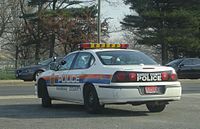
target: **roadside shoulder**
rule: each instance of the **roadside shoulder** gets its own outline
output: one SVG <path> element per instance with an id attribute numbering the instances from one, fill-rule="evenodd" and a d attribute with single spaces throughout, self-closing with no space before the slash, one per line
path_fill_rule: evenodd
<path id="1" fill-rule="evenodd" d="M 35 84 L 35 82 L 33 81 L 28 81 L 26 82 L 22 80 L 0 80 L 0 86 L 34 86 Z"/>
<path id="2" fill-rule="evenodd" d="M 180 79 L 178 80 L 182 83 L 190 83 L 188 84 L 193 83 L 194 83 L 198 84 L 196 83 L 200 84 L 200 79 Z"/>

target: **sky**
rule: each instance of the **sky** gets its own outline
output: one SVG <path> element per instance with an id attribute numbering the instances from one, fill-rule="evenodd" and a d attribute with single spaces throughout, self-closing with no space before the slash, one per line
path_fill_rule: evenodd
<path id="1" fill-rule="evenodd" d="M 112 0 L 112 1 L 117 3 L 111 4 L 110 4 L 106 2 L 102 2 L 101 7 L 101 17 L 104 18 L 108 17 L 112 17 L 114 19 L 111 19 L 112 23 L 113 21 L 115 25 L 118 26 L 121 24 L 119 22 L 123 20 L 121 19 L 123 19 L 125 15 L 129 14 L 130 12 L 129 6 L 125 5 L 122 0 Z"/>
<path id="2" fill-rule="evenodd" d="M 121 25 L 120 23 L 126 15 L 130 14 L 132 12 L 129 8 L 129 6 L 124 4 L 123 1 L 124 0 L 109 0 L 113 2 L 113 4 L 110 4 L 104 1 L 102 1 L 101 6 L 101 19 L 103 19 L 109 17 L 114 18 L 109 20 L 109 27 L 111 27 L 111 31 L 114 30 L 119 30 L 121 29 L 120 25 Z M 111 40 L 114 38 L 121 38 L 123 36 L 123 32 L 114 33 L 110 34 L 111 38 Z"/>

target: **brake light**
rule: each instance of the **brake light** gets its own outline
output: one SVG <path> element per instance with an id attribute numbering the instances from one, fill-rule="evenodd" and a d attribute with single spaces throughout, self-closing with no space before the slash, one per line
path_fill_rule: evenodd
<path id="1" fill-rule="evenodd" d="M 173 71 L 169 71 L 167 72 L 163 72 L 161 73 L 162 81 L 176 81 L 177 79 L 177 74 L 172 72 Z"/>
<path id="2" fill-rule="evenodd" d="M 161 75 L 162 80 L 165 81 L 169 80 L 169 73 L 167 72 L 162 72 Z"/>
<path id="3" fill-rule="evenodd" d="M 132 81 L 136 81 L 137 79 L 137 74 L 134 72 L 130 72 L 129 75 L 129 80 Z"/>
<path id="4" fill-rule="evenodd" d="M 133 72 L 123 71 L 118 71 L 113 75 L 112 82 L 133 82 L 137 81 L 137 73 Z"/>
<path id="5" fill-rule="evenodd" d="M 125 81 L 126 77 L 126 76 L 125 72 L 120 72 L 116 73 L 116 80 L 119 81 Z"/>
<path id="6" fill-rule="evenodd" d="M 141 73 L 125 71 L 118 71 L 113 75 L 112 82 L 152 82 L 169 81 L 176 81 L 177 79 L 177 74 L 173 71 L 166 71 L 158 73 Z"/>
<path id="7" fill-rule="evenodd" d="M 170 77 L 172 81 L 176 81 L 177 79 L 177 74 L 176 73 L 172 73 Z"/>

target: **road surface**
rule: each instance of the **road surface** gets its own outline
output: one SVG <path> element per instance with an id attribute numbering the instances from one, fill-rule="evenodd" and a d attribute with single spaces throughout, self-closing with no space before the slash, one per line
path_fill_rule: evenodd
<path id="1" fill-rule="evenodd" d="M 53 101 L 53 107 L 49 108 L 42 108 L 40 105 L 40 100 L 34 96 L 34 83 L 17 84 L 15 83 L 0 83 L 0 129 L 200 129 L 200 80 L 181 80 L 183 88 L 183 93 L 181 101 L 173 102 L 169 104 L 164 112 L 158 113 L 149 113 L 144 105 L 140 106 L 122 105 L 107 105 L 101 114 L 87 114 L 82 106 L 70 103 L 61 102 L 57 101 Z"/>

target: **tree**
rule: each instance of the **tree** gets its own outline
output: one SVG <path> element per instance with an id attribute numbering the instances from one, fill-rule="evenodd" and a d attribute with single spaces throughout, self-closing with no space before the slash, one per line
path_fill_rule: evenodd
<path id="1" fill-rule="evenodd" d="M 18 44 L 17 40 L 16 39 L 14 34 L 19 27 L 20 29 L 20 23 L 21 21 L 19 19 L 20 12 L 19 5 L 19 0 L 2 0 L 0 3 L 1 8 L 0 9 L 1 21 L 0 23 L 1 27 L 0 31 L 1 29 L 1 47 L 2 51 L 11 57 L 13 58 L 11 59 L 13 64 L 15 60 L 15 68 L 17 68 L 17 64 L 18 56 L 17 56 L 19 51 L 17 50 Z"/>
<path id="2" fill-rule="evenodd" d="M 182 54 L 184 55 L 192 49 L 196 56 L 200 51 L 199 28 L 200 22 L 199 17 L 200 10 L 199 6 L 200 4 L 199 0 L 184 0 L 186 1 L 180 0 L 124 0 L 126 4 L 130 4 L 130 8 L 136 11 L 139 15 L 127 15 L 124 19 L 122 23 L 123 27 L 128 30 L 134 33 L 137 37 L 137 42 L 141 44 L 153 45 L 160 46 L 162 51 L 162 63 L 165 64 L 168 60 L 168 56 L 169 52 L 172 52 L 175 58 Z"/>
<path id="3" fill-rule="evenodd" d="M 23 17 L 25 21 L 29 21 L 25 23 L 31 23 L 31 27 L 36 29 L 32 29 L 31 29 L 30 33 L 33 32 L 33 35 L 37 33 L 39 34 L 35 36 L 38 39 L 34 39 L 36 44 L 35 60 L 39 60 L 38 56 L 40 52 L 41 44 L 44 44 L 42 39 L 41 39 L 40 35 L 45 35 L 45 40 L 48 39 L 49 44 L 45 46 L 49 46 L 48 51 L 49 49 L 49 57 L 53 56 L 55 52 L 54 47 L 55 49 L 55 44 L 60 41 L 61 37 L 65 29 L 65 37 L 68 37 L 69 35 L 73 36 L 72 39 L 74 40 L 78 33 L 87 34 L 83 27 L 88 25 L 92 23 L 94 28 L 95 28 L 94 24 L 95 24 L 96 11 L 96 7 L 94 6 L 89 7 L 83 6 L 77 6 L 80 4 L 84 3 L 84 1 L 72 0 L 74 1 L 58 0 L 30 0 L 29 5 L 33 7 L 37 6 L 38 8 L 36 12 L 35 13 L 27 14 L 24 13 Z M 90 32 L 91 30 L 94 35 L 94 29 L 93 30 L 90 26 Z M 72 35 L 72 33 L 76 33 L 76 35 Z M 72 43 L 74 42 L 72 41 L 67 41 Z M 74 24 L 71 27 L 70 24 Z M 82 42 L 80 41 L 80 39 L 78 43 Z M 80 34 L 78 37 L 81 37 Z M 77 41 L 74 43 L 77 44 Z M 88 13 L 90 14 L 85 14 Z M 91 23 L 86 23 L 89 22 Z M 74 32 L 71 31 L 73 30 Z"/>
<path id="4" fill-rule="evenodd" d="M 1 0 L 0 3 L 0 36 L 1 38 L 3 34 L 6 30 L 7 31 L 8 24 L 11 23 L 12 17 L 12 12 L 13 14 L 12 10 L 15 6 L 16 5 L 16 1 L 14 0 L 9 0 L 9 3 L 8 0 Z"/>
<path id="5" fill-rule="evenodd" d="M 23 65 L 28 65 L 39 62 L 41 59 L 51 57 L 58 54 L 62 55 L 74 50 L 78 44 L 85 42 L 96 42 L 97 37 L 96 24 L 97 24 L 96 20 L 97 9 L 96 5 L 89 4 L 82 6 L 77 6 L 83 3 L 83 2 L 76 0 L 72 0 L 68 1 L 64 0 L 28 0 L 15 0 L 15 5 L 9 6 L 11 13 L 9 24 L 6 25 L 8 29 L 4 35 L 4 44 L 2 48 L 12 53 L 13 57 L 15 57 L 16 62 L 15 64 L 16 68 Z M 106 20 L 104 20 L 102 26 L 103 27 L 107 28 L 108 25 Z"/>
<path id="6" fill-rule="evenodd" d="M 77 49 L 77 45 L 83 42 L 91 42 L 91 41 L 95 42 L 96 40 L 96 13 L 96 9 L 95 5 L 90 7 L 76 8 L 72 8 L 60 10 L 56 12 L 52 11 L 44 11 L 40 16 L 42 27 L 46 32 L 52 32 L 55 34 L 55 38 L 63 45 L 65 53 L 75 50 L 76 47 Z"/>

